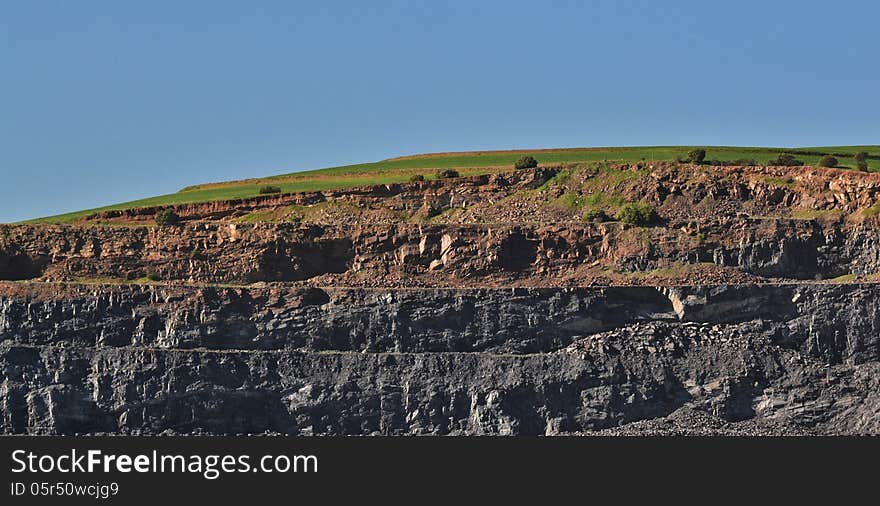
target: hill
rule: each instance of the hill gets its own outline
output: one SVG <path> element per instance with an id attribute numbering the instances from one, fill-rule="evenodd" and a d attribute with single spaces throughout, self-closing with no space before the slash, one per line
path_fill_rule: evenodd
<path id="1" fill-rule="evenodd" d="M 608 156 L 609 151 L 534 152 L 544 166 L 527 169 L 498 168 L 521 153 L 423 155 L 360 167 L 310 173 L 306 181 L 332 183 L 426 172 L 455 160 L 488 162 L 462 171 L 495 173 L 176 205 L 177 223 L 157 225 L 158 207 L 98 212 L 72 224 L 0 225 L 0 406 L 0 434 L 554 435 L 559 434 L 880 434 L 880 241 L 880 174 L 803 166 L 710 165 L 664 161 L 561 162 L 562 157 Z M 715 164 L 744 152 L 709 150 Z M 225 191 L 223 184 L 183 192 Z M 616 155 L 637 156 L 638 150 L 624 150 Z"/>
<path id="2" fill-rule="evenodd" d="M 374 184 L 401 183 L 417 173 L 428 179 L 433 179 L 438 168 L 455 168 L 462 176 L 485 174 L 509 170 L 522 154 L 533 154 L 541 165 L 547 165 L 602 161 L 628 162 L 648 160 L 671 161 L 695 148 L 691 146 L 656 146 L 652 147 L 624 147 L 578 148 L 436 153 L 398 157 L 376 162 L 335 167 L 235 181 L 210 183 L 188 187 L 176 193 L 158 196 L 101 207 L 30 220 L 28 223 L 63 223 L 74 222 L 97 212 L 242 199 L 258 196 L 262 187 L 268 184 L 276 186 L 284 193 L 339 189 Z M 750 160 L 764 165 L 784 153 L 792 153 L 806 165 L 815 165 L 822 156 L 829 154 L 838 157 L 840 168 L 855 168 L 854 154 L 862 150 L 869 153 L 868 165 L 871 172 L 880 171 L 880 146 L 840 146 L 796 148 L 738 147 L 719 146 L 707 147 L 707 160 L 722 161 Z"/>

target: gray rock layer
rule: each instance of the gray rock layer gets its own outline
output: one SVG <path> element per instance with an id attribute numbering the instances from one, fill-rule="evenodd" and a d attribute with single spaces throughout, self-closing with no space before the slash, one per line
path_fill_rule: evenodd
<path id="1" fill-rule="evenodd" d="M 880 345 L 878 339 L 880 288 L 874 285 L 764 285 L 689 287 L 632 287 L 560 289 L 364 290 L 277 287 L 249 289 L 162 287 L 68 287 L 47 295 L 7 287 L 0 299 L 0 427 L 3 433 L 84 433 L 487 434 L 547 434 L 603 432 L 693 409 L 727 423 L 753 422 L 786 430 L 826 433 L 880 433 Z"/>

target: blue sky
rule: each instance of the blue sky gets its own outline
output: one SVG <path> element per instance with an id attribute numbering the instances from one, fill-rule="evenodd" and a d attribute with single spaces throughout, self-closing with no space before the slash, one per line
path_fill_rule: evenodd
<path id="1" fill-rule="evenodd" d="M 432 151 L 583 146 L 693 144 L 794 146 L 880 143 L 879 7 L 876 2 L 712 1 L 313 1 L 234 1 L 65 2 L 0 0 L 0 223 L 173 192 L 193 183 L 251 177 Z"/>

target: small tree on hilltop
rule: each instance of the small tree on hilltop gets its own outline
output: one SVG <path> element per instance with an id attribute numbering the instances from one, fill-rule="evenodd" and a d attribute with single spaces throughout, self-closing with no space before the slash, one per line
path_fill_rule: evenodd
<path id="1" fill-rule="evenodd" d="M 260 188 L 259 192 L 261 195 L 270 194 L 274 194 L 281 193 L 281 188 L 277 186 L 264 186 Z"/>
<path id="2" fill-rule="evenodd" d="M 866 161 L 868 157 L 868 153 L 864 151 L 860 151 L 855 154 L 854 157 L 857 162 L 864 162 Z"/>
<path id="3" fill-rule="evenodd" d="M 858 161 L 857 164 L 857 169 L 862 172 L 869 172 L 868 168 L 868 164 L 864 161 Z"/>
<path id="4" fill-rule="evenodd" d="M 839 161 L 834 157 L 830 155 L 826 155 L 821 157 L 818 163 L 818 166 L 823 167 L 828 167 L 830 168 L 837 167 Z"/>
<path id="5" fill-rule="evenodd" d="M 438 179 L 444 179 L 457 178 L 461 176 L 458 171 L 451 169 L 446 169 L 438 171 L 437 176 Z"/>
<path id="6" fill-rule="evenodd" d="M 520 158 L 515 162 L 515 169 L 525 169 L 534 168 L 538 166 L 537 160 L 533 157 L 528 155 Z"/>
<path id="7" fill-rule="evenodd" d="M 703 162 L 706 156 L 706 150 L 702 149 L 696 149 L 688 152 L 688 160 L 692 163 L 699 164 Z"/>
<path id="8" fill-rule="evenodd" d="M 804 165 L 802 161 L 795 158 L 792 154 L 785 153 L 780 155 L 774 160 L 770 160 L 768 164 L 772 166 L 799 166 Z"/>

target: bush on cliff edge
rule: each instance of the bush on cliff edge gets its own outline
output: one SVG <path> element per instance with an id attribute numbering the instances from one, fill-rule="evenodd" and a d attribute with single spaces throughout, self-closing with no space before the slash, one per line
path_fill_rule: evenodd
<path id="1" fill-rule="evenodd" d="M 621 207 L 617 214 L 617 218 L 625 224 L 642 226 L 650 224 L 655 219 L 656 215 L 652 207 L 646 204 L 640 203 L 628 203 Z"/>
<path id="2" fill-rule="evenodd" d="M 523 169 L 536 168 L 538 165 L 538 161 L 533 157 L 528 155 L 520 158 L 515 162 L 515 169 Z"/>
<path id="3" fill-rule="evenodd" d="M 830 168 L 837 167 L 839 161 L 833 156 L 828 155 L 821 157 L 818 163 L 818 166 L 823 167 L 828 167 Z"/>
<path id="4" fill-rule="evenodd" d="M 156 224 L 160 226 L 173 226 L 179 224 L 180 218 L 178 214 L 174 210 L 169 208 L 170 209 L 164 209 L 156 214 L 155 219 Z"/>

